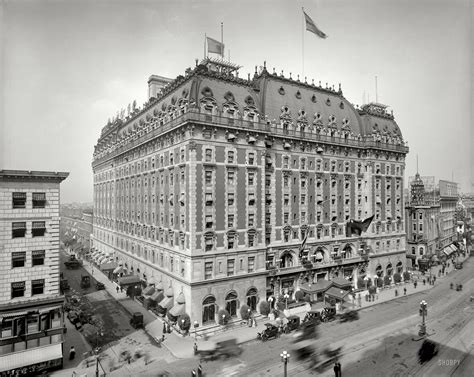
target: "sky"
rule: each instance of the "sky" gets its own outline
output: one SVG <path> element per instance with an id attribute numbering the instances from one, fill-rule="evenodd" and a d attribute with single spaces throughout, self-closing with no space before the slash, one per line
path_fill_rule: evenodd
<path id="1" fill-rule="evenodd" d="M 457 181 L 462 192 L 474 192 L 473 118 L 472 114 L 473 0 L 234 0 L 164 1 L 36 0 L 0 0 L 0 169 L 67 171 L 71 174 L 61 185 L 61 202 L 91 202 L 93 190 L 91 165 L 94 146 L 106 121 L 135 100 L 141 106 L 147 99 L 147 79 L 153 74 L 174 78 L 204 56 L 204 34 L 220 40 L 222 21 L 226 58 L 242 66 L 239 77 L 246 77 L 265 61 L 268 69 L 307 78 L 337 86 L 341 83 L 344 96 L 352 103 L 357 105 L 376 100 L 390 107 L 410 149 L 406 159 L 406 181 L 417 172 L 416 156 L 421 175 Z M 328 37 L 323 39 L 303 30 L 302 7 Z"/>

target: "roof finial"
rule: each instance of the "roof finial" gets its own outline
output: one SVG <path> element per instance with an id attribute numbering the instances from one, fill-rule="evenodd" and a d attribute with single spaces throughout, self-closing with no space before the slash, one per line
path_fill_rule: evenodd
<path id="1" fill-rule="evenodd" d="M 314 87 L 314 77 L 312 80 L 312 84 Z"/>
<path id="2" fill-rule="evenodd" d="M 257 66 L 255 66 L 255 75 L 257 75 Z"/>
<path id="3" fill-rule="evenodd" d="M 321 80 L 319 80 L 319 87 L 321 87 Z"/>
<path id="4" fill-rule="evenodd" d="M 299 74 L 297 76 L 297 81 L 299 82 L 300 81 Z"/>
<path id="5" fill-rule="evenodd" d="M 276 74 L 276 71 L 274 66 L 273 69 L 273 74 Z"/>
<path id="6" fill-rule="evenodd" d="M 264 61 L 264 65 L 263 66 L 266 71 L 266 61 Z"/>
<path id="7" fill-rule="evenodd" d="M 281 75 L 279 76 L 284 77 L 284 72 L 282 68 Z"/>
<path id="8" fill-rule="evenodd" d="M 198 58 L 196 58 L 195 60 L 196 68 L 198 65 Z"/>
<path id="9" fill-rule="evenodd" d="M 248 81 L 250 81 L 250 73 L 248 73 Z"/>
<path id="10" fill-rule="evenodd" d="M 290 77 L 289 77 L 291 81 L 292 79 L 292 73 L 290 71 Z"/>
<path id="11" fill-rule="evenodd" d="M 307 85 L 307 77 L 305 75 L 305 82 Z"/>
<path id="12" fill-rule="evenodd" d="M 341 85 L 341 83 L 339 83 L 339 92 L 342 92 Z"/>

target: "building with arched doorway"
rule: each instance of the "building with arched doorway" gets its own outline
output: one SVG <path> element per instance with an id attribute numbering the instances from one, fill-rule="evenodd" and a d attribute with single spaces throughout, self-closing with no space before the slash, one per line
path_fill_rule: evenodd
<path id="1" fill-rule="evenodd" d="M 126 273 L 136 275 L 148 286 L 151 278 L 173 292 L 173 298 L 183 293 L 186 313 L 200 324 L 211 325 L 218 322 L 217 313 L 225 309 L 231 317 L 239 316 L 243 304 L 257 312 L 261 301 L 297 291 L 301 284 L 336 278 L 345 279 L 355 286 L 362 271 L 368 275 L 374 273 L 372 258 L 394 263 L 405 255 L 402 194 L 405 159 L 408 149 L 392 114 L 381 104 L 368 104 L 356 109 L 343 95 L 342 90 L 303 82 L 267 71 L 266 67 L 249 79 L 238 78 L 238 65 L 218 60 L 206 59 L 159 90 L 155 86 L 149 93 L 155 93 L 142 108 L 131 106 L 103 128 L 93 154 L 94 190 L 94 248 L 112 253 Z M 374 215 L 373 224 L 361 235 L 345 234 L 346 223 L 351 219 L 362 220 Z M 299 250 L 304 238 L 306 247 Z"/>

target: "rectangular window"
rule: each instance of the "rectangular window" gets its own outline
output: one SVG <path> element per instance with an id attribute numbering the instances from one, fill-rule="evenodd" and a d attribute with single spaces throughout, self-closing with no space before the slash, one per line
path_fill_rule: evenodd
<path id="1" fill-rule="evenodd" d="M 249 257 L 248 260 L 248 273 L 254 272 L 255 264 L 255 257 Z"/>
<path id="2" fill-rule="evenodd" d="M 213 176 L 212 171 L 208 170 L 206 170 L 205 173 L 205 184 L 208 185 L 212 184 L 212 180 Z"/>
<path id="3" fill-rule="evenodd" d="M 284 187 L 289 187 L 289 178 L 288 176 L 284 176 Z"/>
<path id="4" fill-rule="evenodd" d="M 235 172 L 233 171 L 228 171 L 227 177 L 227 181 L 229 185 L 234 185 Z"/>
<path id="5" fill-rule="evenodd" d="M 234 236 L 228 236 L 228 249 L 233 249 L 234 247 Z"/>
<path id="6" fill-rule="evenodd" d="M 228 151 L 227 156 L 227 162 L 230 164 L 234 163 L 235 154 L 234 151 Z"/>
<path id="7" fill-rule="evenodd" d="M 234 197 L 235 197 L 234 193 L 228 193 L 228 205 L 230 206 L 234 205 Z"/>
<path id="8" fill-rule="evenodd" d="M 307 204 L 306 203 L 306 196 L 305 194 L 301 194 L 301 199 L 300 197 L 301 201 L 301 205 Z"/>
<path id="9" fill-rule="evenodd" d="M 289 220 L 289 213 L 285 212 L 284 215 L 284 223 L 287 224 Z"/>
<path id="10" fill-rule="evenodd" d="M 272 175 L 268 174 L 267 173 L 265 181 L 265 185 L 266 187 L 270 187 L 271 185 L 271 176 Z"/>
<path id="11" fill-rule="evenodd" d="M 45 221 L 33 221 L 32 224 L 32 236 L 35 237 L 41 237 L 45 235 L 46 229 L 46 225 Z"/>
<path id="12" fill-rule="evenodd" d="M 24 192 L 13 192 L 12 195 L 12 203 L 13 209 L 23 208 L 27 208 L 26 207 L 27 194 Z"/>
<path id="13" fill-rule="evenodd" d="M 212 215 L 206 215 L 206 228 L 209 229 L 213 227 L 213 220 Z"/>
<path id="14" fill-rule="evenodd" d="M 288 157 L 284 157 L 283 160 L 283 167 L 284 169 L 288 169 L 289 159 Z"/>
<path id="15" fill-rule="evenodd" d="M 45 280 L 43 279 L 39 279 L 37 280 L 32 280 L 31 285 L 32 295 L 34 295 L 43 294 L 44 292 Z"/>
<path id="16" fill-rule="evenodd" d="M 249 193 L 248 201 L 248 205 L 252 206 L 255 205 L 255 194 L 253 193 Z"/>
<path id="17" fill-rule="evenodd" d="M 306 223 L 306 214 L 305 212 L 301 212 L 301 223 Z"/>
<path id="18" fill-rule="evenodd" d="M 13 252 L 12 255 L 12 268 L 23 267 L 25 266 L 26 258 L 26 252 Z"/>
<path id="19" fill-rule="evenodd" d="M 252 172 L 249 172 L 248 175 L 248 184 L 249 186 L 253 186 L 255 182 L 254 178 L 255 176 L 256 175 Z"/>
<path id="20" fill-rule="evenodd" d="M 289 205 L 289 194 L 284 194 L 284 205 Z"/>
<path id="21" fill-rule="evenodd" d="M 212 278 L 213 266 L 213 262 L 205 262 L 205 280 L 210 279 Z"/>
<path id="22" fill-rule="evenodd" d="M 248 227 L 252 227 L 254 226 L 255 214 L 251 213 L 249 214 L 248 215 Z"/>
<path id="23" fill-rule="evenodd" d="M 174 272 L 174 258 L 172 257 L 170 257 L 170 271 L 173 272 Z"/>
<path id="24" fill-rule="evenodd" d="M 25 283 L 24 281 L 22 282 L 15 282 L 11 284 L 11 298 L 23 297 L 24 295 L 25 287 Z"/>
<path id="25" fill-rule="evenodd" d="M 205 161 L 208 162 L 212 162 L 212 149 L 206 149 L 205 152 Z"/>
<path id="26" fill-rule="evenodd" d="M 12 225 L 12 238 L 20 238 L 25 237 L 26 231 L 26 222 L 13 222 Z"/>
<path id="27" fill-rule="evenodd" d="M 205 196 L 205 200 L 206 206 L 212 206 L 213 204 L 213 200 L 212 193 L 206 193 Z"/>
<path id="28" fill-rule="evenodd" d="M 306 186 L 306 180 L 307 179 L 303 178 L 301 180 L 301 188 L 305 188 Z"/>
<path id="29" fill-rule="evenodd" d="M 234 214 L 229 214 L 228 217 L 228 228 L 233 228 L 234 226 Z"/>
<path id="30" fill-rule="evenodd" d="M 254 245 L 254 236 L 255 235 L 252 234 L 248 235 L 248 239 L 249 247 L 253 247 Z M 242 266 L 241 267 L 242 269 Z"/>
<path id="31" fill-rule="evenodd" d="M 234 275 L 235 267 L 235 261 L 234 259 L 231 259 L 227 260 L 227 276 L 232 276 Z"/>
<path id="32" fill-rule="evenodd" d="M 255 160 L 255 156 L 254 153 L 249 153 L 248 156 L 248 164 L 250 165 L 254 165 Z"/>

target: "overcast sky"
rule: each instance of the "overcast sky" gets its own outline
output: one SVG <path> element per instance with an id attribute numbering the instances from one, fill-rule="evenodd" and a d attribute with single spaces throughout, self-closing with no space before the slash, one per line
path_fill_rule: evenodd
<path id="1" fill-rule="evenodd" d="M 224 22 L 224 41 L 231 60 L 242 66 L 239 77 L 245 77 L 266 60 L 267 68 L 303 76 L 303 55 L 304 59 L 304 76 L 336 86 L 341 83 L 345 98 L 356 105 L 375 100 L 375 76 L 378 76 L 378 101 L 390 106 L 410 148 L 406 163 L 406 180 L 416 173 L 416 154 L 419 158 L 419 174 L 459 182 L 463 192 L 474 191 L 474 155 L 470 151 L 474 137 L 471 114 L 472 94 L 471 68 L 472 46 L 472 2 L 468 0 L 344 0 L 290 1 L 286 0 L 112 1 L 85 0 L 51 1 L 0 0 L 1 13 L 0 106 L 0 166 L 6 169 L 69 171 L 71 176 L 62 184 L 62 202 L 92 201 L 92 153 L 101 129 L 111 117 L 134 100 L 140 105 L 147 100 L 147 79 L 153 74 L 174 78 L 203 57 L 204 34 L 220 40 L 220 23 Z M 301 6 L 329 37 L 323 40 L 308 32 L 303 33 Z"/>

